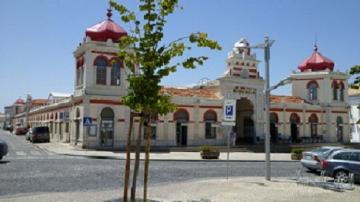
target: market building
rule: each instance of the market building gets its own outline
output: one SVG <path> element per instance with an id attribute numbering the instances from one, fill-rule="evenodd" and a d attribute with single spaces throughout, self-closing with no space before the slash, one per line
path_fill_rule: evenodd
<path id="1" fill-rule="evenodd" d="M 129 124 L 130 109 L 122 103 L 122 97 L 126 95 L 128 86 L 127 79 L 129 72 L 117 56 L 118 48 L 117 43 L 120 38 L 128 33 L 111 19 L 111 10 L 107 14 L 107 19 L 86 29 L 84 39 L 74 52 L 75 66 L 74 92 L 70 95 L 65 93 L 61 100 L 57 94 L 50 94 L 46 105 L 33 107 L 31 97 L 23 103 L 24 109 L 22 113 L 17 113 L 14 117 L 14 122 L 30 126 L 45 125 L 50 127 L 52 141 L 59 141 L 79 145 L 85 148 L 109 148 L 116 149 L 124 147 Z M 264 105 L 264 89 L 265 81 L 261 76 L 258 70 L 259 61 L 252 52 L 250 43 L 242 37 L 229 52 L 223 74 L 219 79 L 204 82 L 200 85 L 186 88 L 163 87 L 161 93 L 172 95 L 172 100 L 177 106 L 177 110 L 164 116 L 156 116 L 151 120 L 152 128 L 152 145 L 168 147 L 177 146 L 216 145 L 222 145 L 226 143 L 222 122 L 224 98 L 236 99 L 235 145 L 262 143 L 264 139 L 265 118 Z M 312 55 L 299 65 L 299 71 L 289 75 L 292 84 L 292 96 L 271 96 L 270 119 L 271 141 L 287 144 L 291 143 L 330 142 L 349 142 L 349 115 L 347 74 L 334 70 L 334 62 L 322 55 L 315 46 Z M 140 120 L 135 120 L 135 134 Z"/>

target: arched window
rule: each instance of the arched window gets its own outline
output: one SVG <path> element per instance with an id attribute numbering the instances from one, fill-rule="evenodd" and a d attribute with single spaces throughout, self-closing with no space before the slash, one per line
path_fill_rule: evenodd
<path id="1" fill-rule="evenodd" d="M 316 137 L 318 135 L 317 131 L 318 119 L 316 115 L 317 114 L 311 114 L 310 118 L 309 116 L 310 129 L 310 133 L 312 138 Z"/>
<path id="2" fill-rule="evenodd" d="M 217 116 L 216 112 L 212 110 L 207 110 L 204 115 L 205 129 L 205 138 L 208 139 L 216 139 L 216 128 L 213 124 L 217 121 Z"/>
<path id="3" fill-rule="evenodd" d="M 342 142 L 343 140 L 343 121 L 342 117 L 338 116 L 336 120 L 336 128 L 337 138 L 338 142 Z"/>
<path id="4" fill-rule="evenodd" d="M 338 100 L 338 91 L 337 93 L 338 89 L 338 85 L 336 81 L 335 80 L 332 82 L 333 96 L 333 100 Z"/>
<path id="5" fill-rule="evenodd" d="M 340 82 L 339 86 L 340 100 L 343 101 L 344 101 L 344 90 L 345 88 L 343 82 Z"/>
<path id="6" fill-rule="evenodd" d="M 100 57 L 97 57 L 94 63 L 94 64 L 96 67 L 96 84 L 101 85 L 106 85 L 106 73 L 107 59 L 104 57 L 98 56 Z"/>
<path id="7" fill-rule="evenodd" d="M 317 93 L 318 85 L 316 81 L 310 81 L 307 86 L 308 88 L 308 94 L 309 100 L 313 101 L 317 100 Z"/>
<path id="8" fill-rule="evenodd" d="M 116 59 L 111 62 L 112 66 L 111 71 L 111 85 L 120 86 L 121 82 L 120 83 L 121 79 L 121 63 L 117 60 Z"/>
<path id="9" fill-rule="evenodd" d="M 188 122 L 189 120 L 189 116 L 188 112 L 184 109 L 179 109 L 179 110 L 175 112 L 174 116 L 174 120 L 177 122 Z"/>

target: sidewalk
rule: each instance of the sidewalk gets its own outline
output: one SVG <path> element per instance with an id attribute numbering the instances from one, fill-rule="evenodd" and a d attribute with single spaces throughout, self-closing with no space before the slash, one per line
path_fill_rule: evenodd
<path id="1" fill-rule="evenodd" d="M 44 149 L 50 152 L 63 155 L 76 156 L 81 156 L 95 158 L 126 159 L 126 153 L 123 151 L 100 151 L 84 149 L 78 148 L 68 144 L 62 143 L 53 142 L 51 143 L 34 144 L 39 148 Z M 199 152 L 178 152 L 160 153 L 152 152 L 150 155 L 151 160 L 163 160 L 186 161 L 198 161 L 202 160 Z M 265 153 L 239 152 L 231 152 L 228 158 L 232 161 L 265 161 Z M 271 161 L 292 161 L 289 153 L 272 153 L 271 156 Z M 227 153 L 222 151 L 218 160 L 210 160 L 213 161 L 223 161 L 227 159 Z M 144 155 L 142 152 L 140 158 L 144 160 Z M 130 158 L 134 159 L 135 156 L 133 152 Z"/>
<path id="2" fill-rule="evenodd" d="M 148 197 L 150 202 L 213 202 L 273 202 L 277 201 L 286 202 L 298 202 L 302 201 L 311 202 L 336 202 L 340 201 L 353 202 L 358 202 L 360 197 L 360 189 L 358 186 L 352 191 L 337 192 L 316 187 L 298 185 L 294 180 L 283 178 L 275 178 L 271 181 L 267 181 L 260 177 L 244 177 L 240 178 L 233 178 L 228 181 L 222 178 L 214 179 L 208 179 L 176 183 L 169 183 L 149 186 L 149 196 Z M 90 202 L 94 201 L 117 202 L 121 202 L 122 192 L 122 188 L 115 190 L 95 191 L 89 190 L 81 192 L 51 193 L 36 193 L 24 194 L 6 197 L 0 197 L 0 201 L 23 202 L 33 201 L 40 202 L 56 202 L 65 201 Z M 138 190 L 137 195 L 140 199 L 142 196 L 141 185 Z"/>

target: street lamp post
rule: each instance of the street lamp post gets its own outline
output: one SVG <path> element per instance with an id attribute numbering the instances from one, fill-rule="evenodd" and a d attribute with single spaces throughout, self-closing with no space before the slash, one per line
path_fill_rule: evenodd
<path id="1" fill-rule="evenodd" d="M 264 49 L 265 70 L 265 78 L 266 82 L 265 91 L 265 171 L 266 169 L 265 175 L 265 179 L 267 180 L 271 180 L 271 174 L 270 153 L 270 81 L 269 68 L 270 52 L 270 48 L 274 42 L 274 40 L 270 40 L 268 36 L 265 36 L 265 40 L 264 44 L 260 44 L 253 47 L 253 48 L 257 48 Z"/>

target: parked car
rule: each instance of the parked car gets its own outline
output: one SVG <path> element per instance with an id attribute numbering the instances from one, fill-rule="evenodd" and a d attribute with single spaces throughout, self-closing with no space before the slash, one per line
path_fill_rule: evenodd
<path id="1" fill-rule="evenodd" d="M 360 150 L 356 149 L 343 149 L 345 150 L 340 150 L 333 153 L 329 158 L 322 161 L 322 169 L 326 171 L 326 175 L 334 178 L 337 179 L 341 178 L 345 179 L 349 176 L 349 172 L 354 174 L 354 180 L 358 182 L 360 182 Z"/>
<path id="2" fill-rule="evenodd" d="M 50 142 L 49 128 L 46 126 L 42 126 L 38 127 L 33 127 L 30 131 L 29 137 L 30 141 L 34 143 L 35 142 Z"/>
<path id="3" fill-rule="evenodd" d="M 28 129 L 25 127 L 20 127 L 16 128 L 15 134 L 18 135 L 25 135 L 27 133 Z"/>
<path id="4" fill-rule="evenodd" d="M 2 140 L 0 140 L 0 160 L 6 155 L 8 151 L 8 147 L 6 142 Z"/>
<path id="5" fill-rule="evenodd" d="M 321 170 L 321 164 L 322 160 L 326 159 L 334 152 L 343 149 L 343 147 L 332 147 L 328 146 L 330 147 L 320 147 L 315 149 L 311 151 L 303 152 L 303 156 L 300 162 L 301 162 L 302 166 L 312 171 L 316 171 Z"/>

